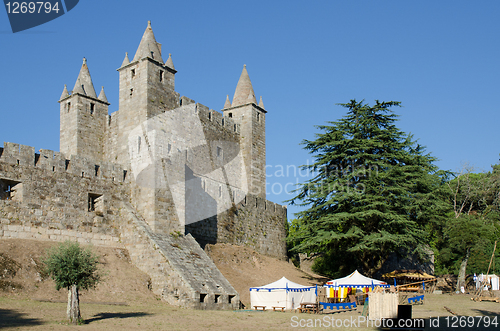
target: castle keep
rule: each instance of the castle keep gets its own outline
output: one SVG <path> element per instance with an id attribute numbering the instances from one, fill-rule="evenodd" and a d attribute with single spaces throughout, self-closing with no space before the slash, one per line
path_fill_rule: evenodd
<path id="1" fill-rule="evenodd" d="M 119 69 L 119 110 L 108 115 L 108 102 L 103 87 L 97 96 L 85 58 L 72 92 L 65 86 L 60 99 L 60 152 L 42 149 L 38 152 L 32 147 L 9 143 L 0 148 L 0 237 L 61 241 L 68 240 L 128 249 L 133 263 L 151 277 L 153 291 L 171 304 L 200 309 L 232 309 L 239 307 L 239 295 L 219 271 L 203 250 L 206 244 L 227 243 L 249 246 L 261 253 L 281 259 L 286 257 L 285 234 L 286 208 L 266 200 L 265 153 L 265 131 L 266 111 L 261 99 L 258 103 L 247 71 L 244 67 L 231 102 L 228 96 L 221 114 L 175 92 L 175 68 L 170 53 L 165 63 L 161 45 L 156 40 L 149 22 L 135 54 L 131 61 L 127 53 Z"/>

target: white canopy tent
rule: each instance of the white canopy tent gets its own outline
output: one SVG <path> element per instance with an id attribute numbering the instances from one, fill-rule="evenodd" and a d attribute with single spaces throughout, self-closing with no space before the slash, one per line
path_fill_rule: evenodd
<path id="1" fill-rule="evenodd" d="M 287 310 L 299 308 L 301 302 L 316 302 L 316 286 L 305 286 L 292 282 L 284 277 L 277 281 L 263 286 L 250 288 L 250 293 L 251 307 L 258 306 L 265 306 L 267 310 L 276 307 L 283 307 Z"/>
<path id="2" fill-rule="evenodd" d="M 369 286 L 374 285 L 374 286 L 387 285 L 387 283 L 382 281 L 370 278 L 360 274 L 357 270 L 345 277 L 331 280 L 326 283 L 328 285 L 332 285 L 346 287 L 361 288 Z"/>
<path id="3" fill-rule="evenodd" d="M 389 285 L 385 282 L 367 277 L 361 274 L 356 270 L 348 276 L 328 281 L 325 285 L 327 288 L 327 297 L 335 297 L 346 298 L 349 291 L 353 292 L 360 291 L 367 293 L 373 288 L 371 287 L 379 286 L 388 287 Z"/>

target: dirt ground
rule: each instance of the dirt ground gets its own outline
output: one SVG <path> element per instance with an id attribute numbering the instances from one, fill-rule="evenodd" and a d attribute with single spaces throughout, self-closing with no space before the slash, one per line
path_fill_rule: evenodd
<path id="1" fill-rule="evenodd" d="M 288 280 L 302 285 L 311 286 L 318 284 L 323 284 L 330 279 L 315 275 L 307 274 L 290 263 L 259 254 L 250 248 L 226 244 L 217 244 L 215 245 L 207 245 L 205 250 L 212 259 L 218 268 L 233 286 L 240 295 L 240 300 L 246 307 L 250 307 L 250 299 L 249 288 L 265 285 L 278 280 L 285 276 Z"/>
<path id="2" fill-rule="evenodd" d="M 81 293 L 81 312 L 86 324 L 78 326 L 67 325 L 65 321 L 67 291 L 55 291 L 53 280 L 44 279 L 40 261 L 46 249 L 55 243 L 24 240 L 0 239 L 0 330 L 195 330 L 276 330 L 299 329 L 324 330 L 339 322 L 343 323 L 342 330 L 379 330 L 378 324 L 359 323 L 363 309 L 362 305 L 355 311 L 327 314 L 300 314 L 292 312 L 257 312 L 246 309 L 235 311 L 203 311 L 184 309 L 168 305 L 156 298 L 149 289 L 149 278 L 131 264 L 126 251 L 114 248 L 94 248 L 101 258 L 107 279 L 94 290 Z M 241 295 L 243 302 L 248 302 L 248 287 L 264 285 L 285 276 L 292 281 L 306 285 L 322 279 L 303 273 L 290 264 L 257 254 L 250 249 L 225 245 L 216 245 L 208 248 L 208 252 L 220 269 Z M 412 306 L 412 317 L 426 319 L 427 330 L 477 330 L 478 318 L 474 320 L 459 316 L 488 316 L 490 324 L 489 330 L 500 330 L 500 303 L 490 302 L 472 302 L 469 295 L 425 294 L 425 304 Z M 474 324 L 472 328 L 461 328 L 459 322 L 466 326 Z M 486 320 L 482 319 L 479 325 L 484 327 Z M 435 326 L 438 321 L 440 327 L 430 327 L 430 322 Z"/>

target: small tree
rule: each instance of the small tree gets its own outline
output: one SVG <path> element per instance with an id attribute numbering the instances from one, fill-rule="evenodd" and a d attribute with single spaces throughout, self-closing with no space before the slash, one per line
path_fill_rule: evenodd
<path id="1" fill-rule="evenodd" d="M 93 253 L 90 249 L 80 247 L 78 243 L 68 241 L 50 249 L 44 261 L 46 268 L 46 272 L 51 275 L 56 284 L 56 289 L 67 288 L 69 292 L 68 295 L 68 305 L 67 316 L 70 323 L 76 324 L 81 320 L 79 304 L 79 290 L 82 289 L 86 290 L 95 287 L 100 280 L 102 275 L 98 271 L 99 257 Z"/>

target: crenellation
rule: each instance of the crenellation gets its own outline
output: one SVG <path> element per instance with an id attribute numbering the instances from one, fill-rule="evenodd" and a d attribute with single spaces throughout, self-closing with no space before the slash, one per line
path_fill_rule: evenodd
<path id="1" fill-rule="evenodd" d="M 195 101 L 185 96 L 182 96 L 179 100 L 179 106 L 185 106 L 195 103 Z"/>
<path id="2" fill-rule="evenodd" d="M 27 146 L 9 142 L 5 142 L 3 152 L 0 157 L 3 162 L 15 165 L 34 165 L 35 159 L 35 151 L 34 147 Z"/>

